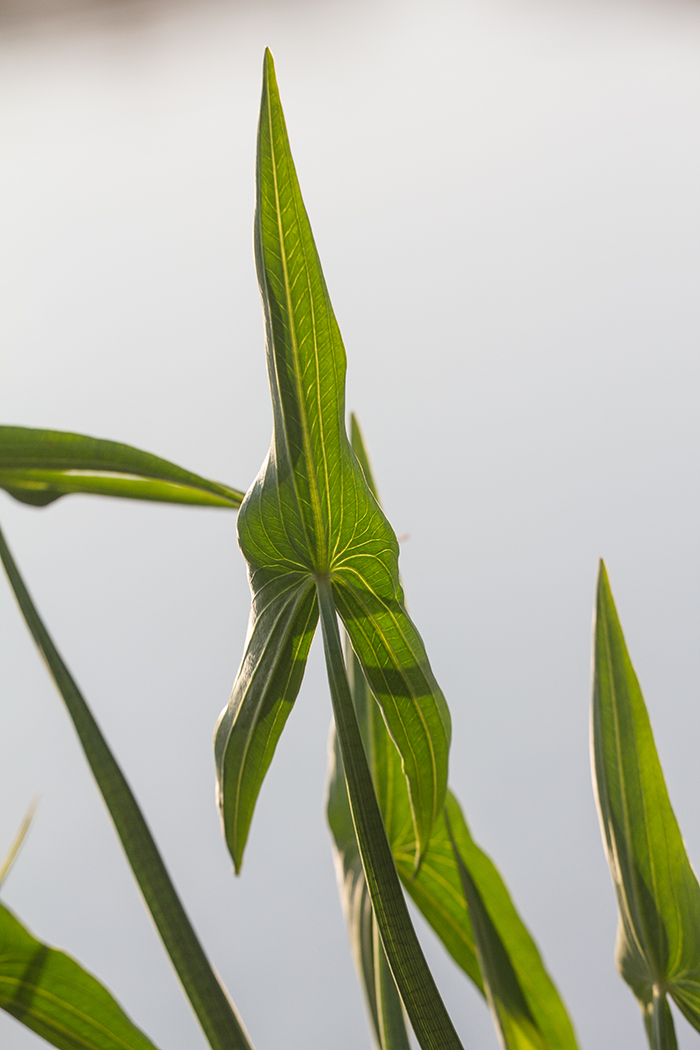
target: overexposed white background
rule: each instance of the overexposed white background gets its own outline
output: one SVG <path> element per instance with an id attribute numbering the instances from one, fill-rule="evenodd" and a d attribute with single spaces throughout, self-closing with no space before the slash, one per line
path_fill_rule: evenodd
<path id="1" fill-rule="evenodd" d="M 451 778 L 479 842 L 496 859 L 568 1005 L 584 1048 L 640 1049 L 646 1043 L 637 1007 L 613 967 L 616 913 L 590 786 L 588 739 L 591 616 L 597 558 L 604 555 L 691 860 L 700 861 L 700 585 L 698 465 L 700 218 L 700 6 L 690 0 L 282 0 L 42 4 L 0 6 L 0 417 L 5 423 L 66 429 L 129 442 L 242 489 L 250 485 L 268 448 L 271 420 L 252 247 L 255 135 L 263 48 L 273 49 L 299 176 L 348 353 L 348 403 L 362 421 L 385 507 L 403 543 L 401 565 L 408 599 L 454 717 Z M 19 505 L 2 493 L 0 519 L 34 596 L 136 790 L 201 936 L 233 996 L 258 1050 L 351 1050 L 371 1044 L 339 909 L 323 810 L 329 703 L 318 647 L 259 800 L 241 878 L 233 880 L 215 809 L 211 735 L 240 659 L 250 601 L 232 513 L 72 497 L 42 511 Z M 36 790 L 42 799 L 31 836 L 2 896 L 39 937 L 66 949 L 100 977 L 163 1050 L 205 1046 L 143 907 L 65 713 L 3 583 L 0 593 L 0 853 Z M 429 932 L 425 945 L 466 1049 L 497 1046 L 486 1008 Z M 28 1050 L 41 1041 L 2 1014 L 0 1046 Z M 680 1044 L 689 1050 L 699 1038 L 680 1020 Z"/>

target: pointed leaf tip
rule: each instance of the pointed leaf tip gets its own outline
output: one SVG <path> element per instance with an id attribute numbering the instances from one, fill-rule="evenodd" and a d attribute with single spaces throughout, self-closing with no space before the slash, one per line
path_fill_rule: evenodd
<path id="1" fill-rule="evenodd" d="M 667 1030 L 672 1017 L 659 998 L 659 987 L 670 994 L 693 1027 L 700 1028 L 700 888 L 687 856 L 676 817 L 671 806 L 640 685 L 630 658 L 605 568 L 601 562 L 598 584 L 594 636 L 594 670 L 592 712 L 592 743 L 595 784 L 602 833 L 618 903 L 619 928 L 616 958 L 618 969 L 640 1002 L 652 1046 L 660 1045 L 652 1036 L 651 1013 L 659 1032 Z"/>
<path id="2" fill-rule="evenodd" d="M 425 850 L 445 796 L 450 732 L 449 712 L 430 668 L 423 644 L 405 609 L 398 573 L 398 541 L 372 494 L 347 437 L 345 422 L 345 353 L 295 169 L 271 56 L 266 50 L 257 147 L 255 239 L 256 264 L 265 320 L 266 349 L 273 408 L 273 438 L 266 462 L 242 504 L 238 520 L 239 544 L 248 564 L 253 600 L 249 643 L 229 706 L 217 729 L 216 747 L 221 801 L 229 848 L 239 866 L 257 796 L 281 729 L 298 691 L 317 617 L 308 600 L 316 580 L 332 580 L 333 599 L 400 752 L 409 788 L 418 852 Z M 273 695 L 270 686 L 283 677 L 280 651 L 290 645 L 296 653 L 293 670 Z"/>

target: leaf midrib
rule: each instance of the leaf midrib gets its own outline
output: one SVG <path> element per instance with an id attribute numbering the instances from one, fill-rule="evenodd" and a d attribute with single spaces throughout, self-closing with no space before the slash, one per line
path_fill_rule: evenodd
<path id="1" fill-rule="evenodd" d="M 313 469 L 313 460 L 307 413 L 301 378 L 295 315 L 292 300 L 278 183 L 272 112 L 272 102 L 268 89 L 268 124 L 272 172 L 275 198 L 275 213 L 281 250 L 280 255 L 283 269 L 285 294 L 289 321 L 289 331 L 294 362 L 294 375 L 301 421 L 302 438 L 307 466 Z M 322 572 L 327 571 L 328 551 L 321 548 L 322 536 L 325 540 L 320 496 L 314 471 L 310 469 L 307 474 L 312 513 L 315 528 L 316 570 Z M 304 268 L 306 277 L 312 315 L 312 330 L 317 379 L 317 396 L 319 416 L 319 428 L 328 491 L 328 470 L 325 454 L 320 397 L 320 388 L 318 362 L 318 351 L 312 293 L 308 278 L 309 269 L 307 264 Z M 298 504 L 300 503 L 295 473 L 291 471 Z M 291 200 L 298 220 L 295 196 L 292 188 Z M 302 524 L 309 544 L 308 529 L 302 513 Z M 285 442 L 290 463 L 291 459 L 285 424 Z M 302 253 L 306 255 L 301 235 L 299 241 Z"/>

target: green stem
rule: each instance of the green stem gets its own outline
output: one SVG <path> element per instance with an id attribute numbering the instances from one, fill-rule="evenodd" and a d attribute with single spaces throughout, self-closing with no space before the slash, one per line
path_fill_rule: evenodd
<path id="1" fill-rule="evenodd" d="M 650 1042 L 652 1050 L 677 1050 L 677 1042 L 673 1019 L 665 992 L 655 984 L 653 991 Z"/>
<path id="2" fill-rule="evenodd" d="M 0 556 L 26 623 L 60 692 L 76 730 L 86 757 L 111 816 L 134 875 L 169 956 L 212 1050 L 252 1050 L 252 1046 L 233 1005 L 208 960 L 179 898 L 138 804 L 91 712 L 41 620 L 0 531 Z"/>
<path id="3" fill-rule="evenodd" d="M 376 1004 L 377 1004 L 377 1018 L 381 1050 L 410 1050 L 410 1042 L 406 1028 L 404 1012 L 394 979 L 388 964 L 376 921 L 373 917 L 372 925 Z"/>
<path id="4" fill-rule="evenodd" d="M 317 590 L 327 667 L 335 721 L 340 745 L 354 826 L 369 892 L 387 959 L 410 1021 L 422 1050 L 464 1050 L 446 1010 L 424 956 L 410 918 L 379 809 L 348 682 L 341 644 L 331 583 L 329 578 L 317 578 Z"/>

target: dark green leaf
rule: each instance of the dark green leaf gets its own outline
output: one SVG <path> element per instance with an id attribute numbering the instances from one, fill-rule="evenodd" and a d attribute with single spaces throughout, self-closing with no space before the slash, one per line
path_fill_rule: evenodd
<path id="1" fill-rule="evenodd" d="M 295 172 L 270 53 L 265 56 L 257 158 L 256 260 L 265 318 L 268 368 L 273 404 L 274 434 L 268 458 L 243 503 L 238 521 L 239 543 L 249 565 L 253 597 L 251 636 L 257 635 L 256 616 L 270 604 L 258 591 L 286 578 L 302 589 L 303 581 L 332 580 L 334 599 L 402 757 L 420 849 L 426 846 L 446 788 L 450 723 L 446 705 L 431 673 L 421 639 L 405 611 L 398 576 L 398 546 L 394 533 L 371 493 L 347 439 L 344 421 L 345 354 Z M 218 767 L 231 783 L 243 777 L 238 757 L 228 758 L 227 748 L 245 756 L 248 735 L 258 716 L 259 692 L 249 687 L 263 653 L 272 653 L 271 643 L 246 654 L 228 711 L 223 715 L 217 740 Z M 241 793 L 219 784 L 229 841 L 240 817 L 227 813 L 228 805 L 236 806 Z M 245 807 L 252 808 L 265 764 L 253 763 Z M 234 863 L 238 868 L 249 820 L 248 812 L 234 838 Z M 284 699 L 285 711 L 295 698 L 301 674 L 291 684 Z M 276 739 L 268 734 L 264 751 L 267 764 Z M 297 625 L 302 634 L 311 628 L 305 619 Z"/>
<path id="2" fill-rule="evenodd" d="M 24 618 L 56 684 L 75 727 L 86 757 L 113 821 L 132 870 L 166 949 L 194 1011 L 213 1050 L 251 1050 L 251 1044 L 233 1005 L 206 956 L 179 898 L 138 804 L 94 717 L 48 633 L 25 586 L 3 537 L 0 531 L 0 556 Z"/>
<path id="3" fill-rule="evenodd" d="M 154 1045 L 129 1019 L 110 993 L 100 983 L 69 956 L 38 941 L 28 932 L 10 911 L 0 904 L 0 1007 L 60 1050 L 155 1050 Z"/>
<path id="4" fill-rule="evenodd" d="M 461 1044 L 437 989 L 412 925 L 381 816 L 347 678 L 330 580 L 318 580 L 317 590 L 328 674 L 335 721 L 343 764 L 352 819 L 367 886 L 386 957 L 410 1021 L 422 1050 L 461 1050 Z"/>
<path id="5" fill-rule="evenodd" d="M 700 887 L 690 864 L 668 795 L 640 685 L 630 660 L 605 568 L 601 561 L 597 590 L 592 717 L 592 743 L 598 804 L 602 830 L 619 908 L 617 966 L 641 1005 L 652 1047 L 657 1050 L 674 1046 L 673 1023 L 664 998 L 668 992 L 693 1026 L 700 1031 Z"/>
<path id="6" fill-rule="evenodd" d="M 409 1050 L 410 1046 L 400 997 L 389 967 L 374 916 L 353 824 L 342 759 L 336 734 L 333 729 L 330 745 L 327 814 L 333 837 L 335 863 L 340 895 L 356 967 L 362 983 L 372 1022 L 376 1044 L 379 1050 Z M 355 680 L 350 674 L 350 685 L 356 710 L 362 702 L 357 693 L 367 694 L 366 686 L 356 658 L 348 644 L 346 651 L 347 666 L 355 669 Z M 361 683 L 357 691 L 354 683 Z M 405 782 L 402 777 L 406 797 Z"/>
<path id="7" fill-rule="evenodd" d="M 156 501 L 236 508 L 240 505 L 243 494 L 229 487 L 200 477 L 160 458 L 127 445 L 66 432 L 5 426 L 0 426 L 0 487 L 20 501 L 42 507 L 69 493 L 84 493 Z"/>

